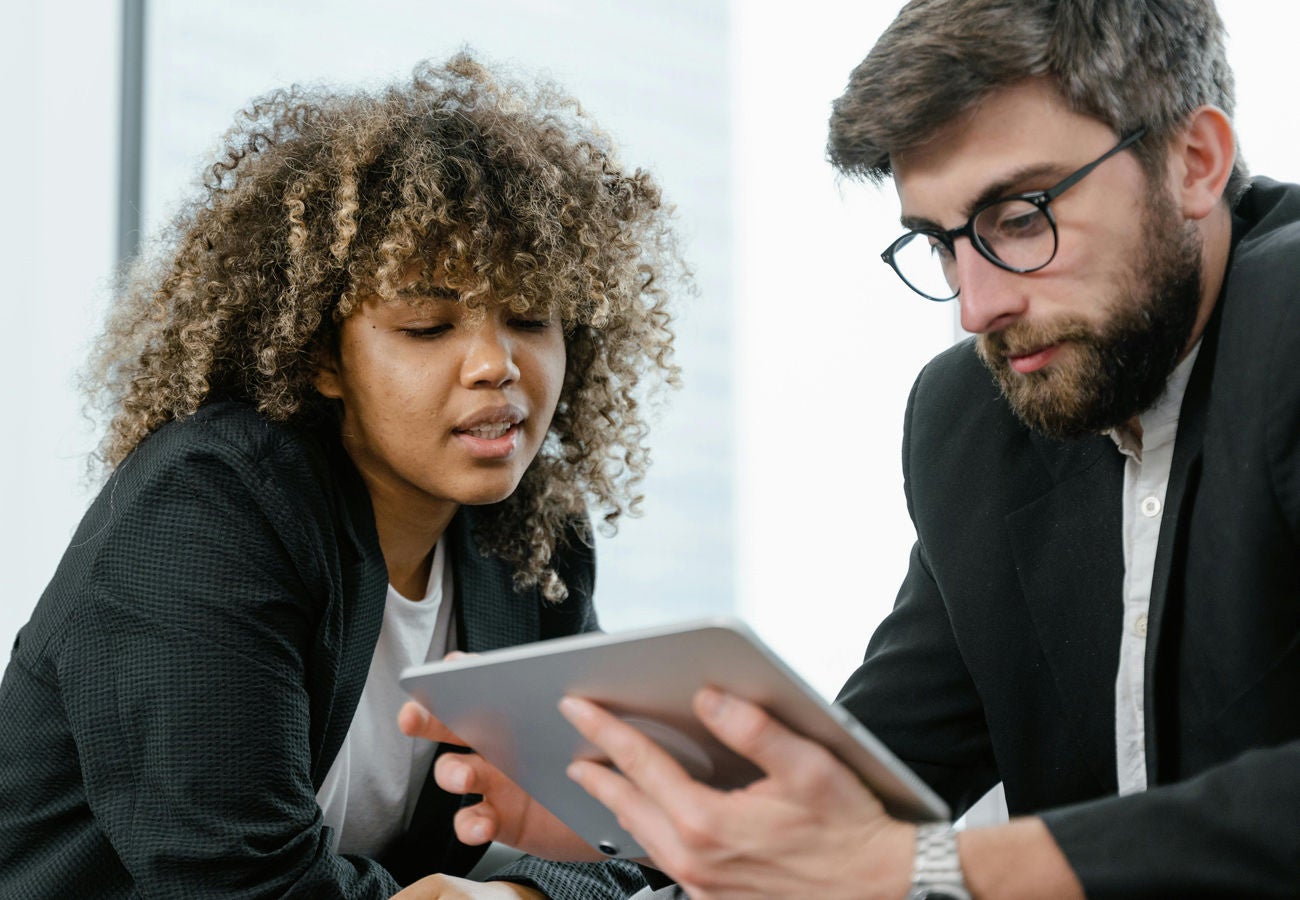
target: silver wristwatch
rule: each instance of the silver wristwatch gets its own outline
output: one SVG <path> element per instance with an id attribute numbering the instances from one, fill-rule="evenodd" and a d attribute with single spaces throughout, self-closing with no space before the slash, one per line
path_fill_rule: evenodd
<path id="1" fill-rule="evenodd" d="M 972 900 L 963 878 L 957 848 L 956 834 L 950 823 L 923 823 L 917 827 L 915 857 L 911 887 L 906 900 Z"/>

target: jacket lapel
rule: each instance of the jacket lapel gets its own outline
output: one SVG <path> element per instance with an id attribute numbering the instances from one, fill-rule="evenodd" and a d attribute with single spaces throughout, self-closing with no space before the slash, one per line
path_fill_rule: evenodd
<path id="1" fill-rule="evenodd" d="M 496 558 L 482 555 L 472 534 L 477 516 L 473 508 L 463 507 L 454 518 L 447 531 L 453 569 L 458 648 L 470 652 L 478 652 L 535 641 L 541 632 L 535 589 L 516 592 L 512 583 L 512 567 Z"/>
<path id="2" fill-rule="evenodd" d="M 1177 685 L 1162 685 L 1166 672 L 1176 678 L 1177 658 L 1173 655 L 1181 642 L 1182 610 L 1170 597 L 1181 594 L 1181 586 L 1173 582 L 1173 573 L 1183 571 L 1182 557 L 1185 552 L 1186 530 L 1191 508 L 1188 498 L 1194 496 L 1199 476 L 1207 409 L 1217 347 L 1218 324 L 1223 301 L 1220 296 L 1220 302 L 1206 328 L 1180 410 L 1175 445 L 1157 548 L 1148 614 L 1148 632 L 1144 671 L 1144 698 L 1147 775 L 1149 784 L 1160 783 L 1160 746 L 1161 696 L 1166 703 L 1177 704 Z"/>
<path id="3" fill-rule="evenodd" d="M 1033 437 L 1055 484 L 1049 491 L 1006 516 L 1013 558 L 1036 634 L 1054 679 L 1061 705 L 1079 740 L 1079 749 L 1104 787 L 1116 790 L 1114 727 L 1114 683 L 1118 662 L 1124 564 L 1121 534 L 1123 459 L 1105 435 L 1064 443 Z"/>
<path id="4" fill-rule="evenodd" d="M 362 692 L 382 624 L 388 584 L 387 572 L 378 542 L 369 495 L 360 476 L 336 438 L 324 437 L 317 444 L 324 482 L 337 485 L 335 529 L 340 530 L 338 548 L 339 581 L 326 604 L 320 631 L 321 652 L 315 655 L 308 675 L 314 682 L 334 685 L 334 691 L 312 691 L 312 723 L 323 722 L 313 753 L 313 785 L 320 788 L 345 739 Z"/>
<path id="5" fill-rule="evenodd" d="M 479 652 L 537 640 L 540 632 L 538 605 L 532 592 L 517 592 L 513 589 L 510 566 L 495 558 L 482 556 L 473 537 L 475 513 L 472 508 L 462 507 L 447 528 L 448 556 L 452 568 L 457 647 L 467 652 Z M 484 851 L 484 847 L 468 847 L 455 838 L 451 819 L 464 798 L 444 792 L 435 782 L 432 767 L 418 799 L 409 831 L 392 855 L 394 860 L 420 859 L 427 868 L 430 859 L 438 860 L 440 870 L 452 874 L 462 874 L 471 868 Z M 457 752 L 454 748 L 444 745 L 437 752 Z"/>

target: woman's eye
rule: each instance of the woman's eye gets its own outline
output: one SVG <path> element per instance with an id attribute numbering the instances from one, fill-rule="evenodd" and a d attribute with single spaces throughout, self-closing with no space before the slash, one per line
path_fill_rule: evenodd
<path id="1" fill-rule="evenodd" d="M 508 321 L 512 327 L 518 328 L 523 330 L 538 331 L 544 330 L 549 327 L 551 323 L 551 319 L 536 319 L 514 318 Z"/>
<path id="2" fill-rule="evenodd" d="M 445 323 L 423 326 L 411 326 L 400 328 L 401 333 L 414 338 L 429 338 L 438 336 L 449 330 L 451 326 Z"/>

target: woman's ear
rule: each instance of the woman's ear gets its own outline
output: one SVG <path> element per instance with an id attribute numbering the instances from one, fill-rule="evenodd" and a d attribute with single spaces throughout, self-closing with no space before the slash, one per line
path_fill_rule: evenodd
<path id="1" fill-rule="evenodd" d="M 1174 141 L 1172 150 L 1174 167 L 1170 173 L 1179 180 L 1175 186 L 1182 203 L 1184 215 L 1192 219 L 1201 219 L 1208 215 L 1221 200 L 1235 162 L 1236 150 L 1235 139 L 1231 122 L 1225 113 L 1217 107 L 1206 105 L 1193 111 L 1184 129 Z"/>
<path id="2" fill-rule="evenodd" d="M 326 347 L 320 347 L 313 354 L 315 369 L 313 377 L 313 383 L 319 393 L 329 399 L 342 400 L 342 379 L 339 371 L 340 363 L 337 353 Z"/>

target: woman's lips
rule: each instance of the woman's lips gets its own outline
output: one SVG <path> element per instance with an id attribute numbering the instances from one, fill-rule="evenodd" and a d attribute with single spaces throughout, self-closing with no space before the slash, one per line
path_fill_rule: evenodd
<path id="1" fill-rule="evenodd" d="M 1039 370 L 1046 366 L 1054 357 L 1063 345 L 1056 343 L 1028 354 L 1007 357 L 1008 363 L 1013 370 L 1021 374 L 1028 374 Z"/>
<path id="2" fill-rule="evenodd" d="M 487 423 L 459 430 L 463 433 L 484 440 L 494 440 L 500 438 L 514 426 L 514 422 L 506 421 Z"/>
<path id="3" fill-rule="evenodd" d="M 519 423 L 501 422 L 476 426 L 469 429 L 458 430 L 453 433 L 472 457 L 482 459 L 500 459 L 508 457 L 515 451 L 520 431 Z"/>
<path id="4" fill-rule="evenodd" d="M 507 403 L 483 407 L 463 418 L 453 430 L 453 435 L 471 457 L 486 460 L 509 458 L 515 451 L 518 445 L 525 414 L 523 408 Z"/>

